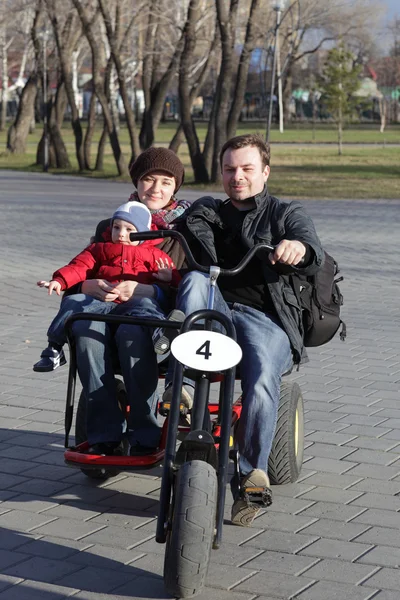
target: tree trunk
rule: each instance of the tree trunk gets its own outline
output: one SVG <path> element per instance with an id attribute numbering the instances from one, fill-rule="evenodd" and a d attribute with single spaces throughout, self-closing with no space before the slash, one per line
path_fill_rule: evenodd
<path id="1" fill-rule="evenodd" d="M 312 107 L 312 140 L 314 144 L 316 140 L 316 105 L 317 107 L 316 100 L 316 96 L 315 91 L 311 91 Z"/>
<path id="2" fill-rule="evenodd" d="M 286 76 L 284 80 L 283 95 L 283 107 L 284 119 L 287 124 L 291 121 L 291 117 L 290 106 L 292 94 L 293 80 L 292 75 L 286 71 Z"/>
<path id="3" fill-rule="evenodd" d="M 106 142 L 107 141 L 108 131 L 105 122 L 104 123 L 104 124 L 101 136 L 99 142 L 97 151 L 97 155 L 95 169 L 97 171 L 103 171 L 104 169 L 104 154 Z"/>
<path id="4" fill-rule="evenodd" d="M 84 140 L 84 149 L 85 165 L 85 169 L 91 170 L 91 146 L 95 129 L 96 119 L 96 96 L 93 91 L 90 100 L 89 111 L 88 116 L 87 127 Z"/>
<path id="5" fill-rule="evenodd" d="M 217 103 L 215 98 L 217 91 L 215 91 L 214 96 L 214 101 L 212 107 L 206 136 L 203 149 L 203 154 L 204 160 L 208 173 L 210 173 L 212 166 L 213 152 L 215 136 L 215 121 L 217 117 Z"/>
<path id="6" fill-rule="evenodd" d="M 2 61 L 2 80 L 1 101 L 0 124 L 0 131 L 4 131 L 6 126 L 7 109 L 8 101 L 8 59 L 7 55 L 6 32 L 5 25 L 2 25 L 0 38 Z"/>
<path id="7" fill-rule="evenodd" d="M 68 101 L 66 94 L 64 81 L 62 80 L 58 85 L 55 103 L 55 117 L 59 128 L 61 131 L 64 121 L 65 112 L 67 107 Z"/>
<path id="8" fill-rule="evenodd" d="M 51 104 L 49 118 L 49 125 L 50 147 L 54 148 L 56 167 L 60 169 L 70 169 L 71 165 L 67 149 L 63 140 L 61 130 L 67 101 L 66 96 L 64 82 L 60 80 L 57 87 L 56 97 Z"/>
<path id="9" fill-rule="evenodd" d="M 189 69 L 192 61 L 196 43 L 196 24 L 200 16 L 200 6 L 198 0 L 190 0 L 187 19 L 184 29 L 184 47 L 181 56 L 179 75 L 179 98 L 181 121 L 188 146 L 195 179 L 196 182 L 209 183 L 209 176 L 204 162 L 204 158 L 201 152 L 199 141 L 191 113 L 192 102 L 190 101 L 189 82 Z"/>
<path id="10" fill-rule="evenodd" d="M 56 163 L 56 167 L 60 169 L 70 169 L 71 165 L 66 147 L 61 134 L 61 128 L 63 121 L 63 106 L 65 111 L 66 98 L 64 82 L 62 81 L 58 84 L 56 96 L 51 105 L 49 120 L 49 125 L 50 147 L 54 148 Z"/>
<path id="11" fill-rule="evenodd" d="M 238 6 L 238 0 L 231 0 L 230 5 L 229 14 L 224 0 L 216 0 L 216 4 L 218 23 L 220 31 L 222 52 L 221 67 L 218 79 L 216 99 L 218 97 L 218 115 L 215 121 L 215 136 L 212 160 L 211 177 L 211 183 L 219 182 L 221 174 L 220 172 L 219 155 L 221 149 L 227 138 L 227 127 L 230 105 L 232 97 L 232 81 L 235 37 L 234 33 L 236 25 L 236 17 Z"/>
<path id="12" fill-rule="evenodd" d="M 63 71 L 66 93 L 68 98 L 68 102 L 71 110 L 71 123 L 75 138 L 75 148 L 79 169 L 81 171 L 85 169 L 83 146 L 83 133 L 78 109 L 76 105 L 75 96 L 73 85 L 72 73 L 70 72 L 69 68 L 65 68 Z"/>
<path id="13" fill-rule="evenodd" d="M 246 90 L 249 67 L 252 53 L 255 47 L 256 35 L 255 30 L 258 25 L 257 19 L 259 10 L 261 5 L 261 0 L 252 0 L 249 17 L 247 24 L 245 40 L 241 54 L 235 85 L 233 96 L 233 101 L 229 113 L 227 128 L 227 140 L 235 135 L 241 111 L 243 107 L 244 95 Z"/>
<path id="14" fill-rule="evenodd" d="M 183 33 L 178 42 L 174 53 L 164 73 L 159 81 L 156 81 L 154 76 L 155 72 L 154 62 L 155 58 L 155 43 L 157 36 L 157 25 L 154 21 L 154 14 L 155 14 L 158 0 L 153 0 L 153 4 L 150 8 L 150 13 L 145 44 L 145 55 L 143 60 L 142 81 L 145 103 L 145 110 L 143 114 L 141 131 L 139 137 L 140 145 L 144 150 L 154 144 L 155 134 L 162 116 L 166 95 L 174 77 L 177 71 L 183 46 Z"/>
<path id="15" fill-rule="evenodd" d="M 46 0 L 46 4 L 53 30 L 58 52 L 60 66 L 66 93 L 71 111 L 71 123 L 75 139 L 75 150 L 79 168 L 80 171 L 84 170 L 83 136 L 78 107 L 76 103 L 76 98 L 74 86 L 74 60 L 76 62 L 74 55 L 76 48 L 76 16 L 72 14 L 69 16 L 68 23 L 69 27 L 63 29 L 59 21 L 57 7 L 53 0 Z"/>
<path id="16" fill-rule="evenodd" d="M 154 140 L 154 132 L 152 124 L 151 104 L 152 100 L 152 74 L 154 70 L 155 42 L 157 31 L 157 26 L 155 19 L 157 0 L 152 0 L 149 3 L 149 15 L 146 30 L 146 34 L 144 42 L 144 52 L 142 64 L 142 86 L 144 97 L 145 108 L 142 117 L 142 123 L 139 138 L 141 148 L 145 149 L 151 146 Z"/>
<path id="17" fill-rule="evenodd" d="M 109 136 L 111 146 L 119 175 L 127 176 L 129 173 L 126 161 L 122 153 L 116 128 L 112 118 L 109 105 L 108 100 L 103 88 L 103 82 L 101 78 L 101 66 L 100 53 L 97 38 L 94 33 L 93 28 L 93 21 L 89 20 L 87 13 L 80 0 L 73 0 L 73 3 L 78 13 L 86 36 L 91 49 L 92 57 L 92 66 L 94 90 L 99 101 L 102 107 L 103 114 Z"/>
<path id="18" fill-rule="evenodd" d="M 115 33 L 112 28 L 112 23 L 108 9 L 105 0 L 99 0 L 100 9 L 102 13 L 106 30 L 112 58 L 116 69 L 119 86 L 119 91 L 123 102 L 127 126 L 130 138 L 131 152 L 131 161 L 135 160 L 140 153 L 140 149 L 139 138 L 136 126 L 134 113 L 130 102 L 126 82 L 125 73 L 120 55 L 120 48 L 117 47 L 117 43 Z M 116 20 L 118 21 L 122 16 L 117 3 Z M 116 22 L 115 28 L 118 29 L 118 22 Z"/>
<path id="19" fill-rule="evenodd" d="M 119 175 L 122 176 L 127 176 L 129 173 L 126 161 L 122 153 L 116 128 L 112 118 L 111 111 L 110 111 L 106 96 L 103 90 L 102 82 L 98 80 L 95 83 L 95 91 L 103 110 L 104 119 L 107 129 L 111 146 Z"/>
<path id="20" fill-rule="evenodd" d="M 10 152 L 18 154 L 24 154 L 26 151 L 26 141 L 29 134 L 31 123 L 34 118 L 35 108 L 35 104 L 38 88 L 38 81 L 37 74 L 33 73 L 29 78 L 22 92 L 15 121 L 10 127 L 8 131 L 7 148 Z"/>
<path id="21" fill-rule="evenodd" d="M 386 125 L 386 114 L 387 110 L 386 99 L 382 96 L 379 100 L 380 121 L 380 133 L 383 133 Z"/>
<path id="22" fill-rule="evenodd" d="M 50 141 L 51 147 L 55 148 L 54 149 L 56 161 L 56 167 L 59 169 L 70 169 L 71 165 L 66 147 L 62 137 L 60 129 L 55 118 L 52 118 L 49 125 Z"/>
<path id="23" fill-rule="evenodd" d="M 59 93 L 62 93 L 63 83 L 61 82 L 58 87 L 56 97 L 53 102 L 51 98 L 44 110 L 47 110 L 48 134 L 48 152 L 49 150 L 48 163 L 50 168 L 66 169 L 70 169 L 71 165 L 66 147 L 62 137 L 57 118 L 57 112 L 60 106 L 61 101 L 59 98 Z M 44 132 L 38 145 L 36 159 L 36 164 L 40 165 L 44 165 L 44 149 L 45 141 Z"/>
<path id="24" fill-rule="evenodd" d="M 183 128 L 181 123 L 180 123 L 169 145 L 169 149 L 173 151 L 177 154 L 181 144 L 183 143 L 184 139 L 184 133 Z"/>

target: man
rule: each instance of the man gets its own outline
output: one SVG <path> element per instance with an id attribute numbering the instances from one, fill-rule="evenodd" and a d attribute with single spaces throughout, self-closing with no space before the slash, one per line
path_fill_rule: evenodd
<path id="1" fill-rule="evenodd" d="M 186 236 L 198 262 L 205 265 L 217 264 L 223 268 L 235 267 L 251 247 L 262 242 L 275 246 L 275 251 L 252 261 L 244 272 L 235 277 L 219 277 L 214 307 L 232 319 L 243 354 L 241 363 L 242 411 L 237 437 L 241 483 L 247 489 L 253 487 L 269 488 L 267 466 L 276 426 L 281 377 L 291 366 L 305 358 L 300 323 L 300 309 L 284 272 L 300 270 L 306 274 L 314 274 L 323 261 L 323 252 L 312 221 L 298 202 L 287 203 L 269 195 L 266 186 L 270 171 L 270 148 L 259 135 L 247 134 L 228 140 L 221 150 L 220 158 L 224 190 L 230 198 L 226 201 L 206 197 L 199 200 L 188 211 L 186 221 Z M 206 275 L 191 271 L 181 283 L 176 306 L 187 315 L 206 306 L 208 288 Z M 259 505 L 234 496 L 232 511 L 232 523 L 249 527 L 260 509 Z M 182 400 L 187 403 L 191 387 L 187 384 L 182 391 Z M 172 388 L 167 388 L 163 399 L 169 399 Z"/>

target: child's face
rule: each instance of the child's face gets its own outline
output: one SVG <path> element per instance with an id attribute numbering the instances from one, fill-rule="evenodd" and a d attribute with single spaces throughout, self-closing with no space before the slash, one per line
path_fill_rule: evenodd
<path id="1" fill-rule="evenodd" d="M 112 243 L 121 243 L 127 245 L 131 245 L 135 246 L 139 244 L 139 241 L 130 242 L 130 238 L 128 234 L 137 232 L 136 227 L 132 224 L 126 221 L 119 219 L 114 219 L 112 227 Z"/>

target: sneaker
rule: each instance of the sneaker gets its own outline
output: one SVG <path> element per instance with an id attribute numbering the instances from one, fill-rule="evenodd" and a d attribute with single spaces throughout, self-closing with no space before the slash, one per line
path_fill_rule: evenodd
<path id="1" fill-rule="evenodd" d="M 185 427 L 190 427 L 190 414 L 187 413 L 192 409 L 193 405 L 193 398 L 194 390 L 192 386 L 188 385 L 183 385 L 181 391 L 181 400 L 180 398 L 181 412 L 179 421 L 179 425 Z M 171 405 L 172 397 L 172 384 L 169 384 L 166 388 L 163 394 L 162 401 L 163 404 Z"/>
<path id="2" fill-rule="evenodd" d="M 261 509 L 263 505 L 259 503 L 252 502 L 248 499 L 240 497 L 232 505 L 231 520 L 232 524 L 245 527 L 249 527 Z M 270 482 L 266 473 L 260 469 L 255 469 L 241 479 L 241 489 L 244 494 L 261 494 L 266 491 L 270 493 Z"/>
<path id="3" fill-rule="evenodd" d="M 181 398 L 180 402 L 187 410 L 191 410 L 193 406 L 193 398 L 194 390 L 192 386 L 184 384 L 181 391 Z M 172 399 L 172 384 L 169 384 L 164 391 L 162 399 L 163 403 L 171 403 Z"/>
<path id="4" fill-rule="evenodd" d="M 94 455 L 107 456 L 120 455 L 119 450 L 120 446 L 121 446 L 120 442 L 104 442 L 102 443 L 96 443 L 89 447 L 88 454 Z"/>
<path id="5" fill-rule="evenodd" d="M 168 328 L 156 328 L 152 336 L 154 348 L 156 354 L 163 355 L 167 353 L 174 338 L 178 335 L 178 331 L 176 329 Z M 175 309 L 168 315 L 167 319 L 171 321 L 178 322 L 183 322 L 186 317 L 184 313 L 179 310 Z"/>
<path id="6" fill-rule="evenodd" d="M 33 365 L 33 370 L 37 372 L 48 372 L 53 371 L 59 367 L 65 365 L 67 361 L 66 360 L 62 347 L 50 343 L 46 349 L 41 353 L 41 358 L 38 362 Z"/>
<path id="7" fill-rule="evenodd" d="M 140 444 L 135 444 L 130 447 L 130 453 L 129 451 L 130 456 L 144 456 L 154 454 L 157 450 L 157 448 L 153 447 L 144 446 Z"/>

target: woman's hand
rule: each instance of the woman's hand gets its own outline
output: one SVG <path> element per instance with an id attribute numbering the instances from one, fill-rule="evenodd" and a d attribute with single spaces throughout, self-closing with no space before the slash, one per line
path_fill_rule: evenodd
<path id="1" fill-rule="evenodd" d="M 161 281 L 166 282 L 171 282 L 172 278 L 172 270 L 175 268 L 173 262 L 170 260 L 160 258 L 160 259 L 155 260 L 159 270 L 157 273 L 153 273 L 153 277 Z"/>
<path id="2" fill-rule="evenodd" d="M 99 300 L 107 302 L 112 302 L 120 297 L 120 292 L 115 284 L 110 283 L 103 279 L 94 279 L 82 282 L 81 287 L 81 291 L 85 294 L 93 297 Z"/>
<path id="3" fill-rule="evenodd" d="M 129 281 L 131 280 L 121 282 L 115 285 L 114 290 L 118 292 L 119 301 L 123 302 L 127 301 L 134 297 L 135 298 L 145 298 L 143 297 L 154 298 L 156 294 L 152 285 L 142 284 L 135 281 Z"/>

